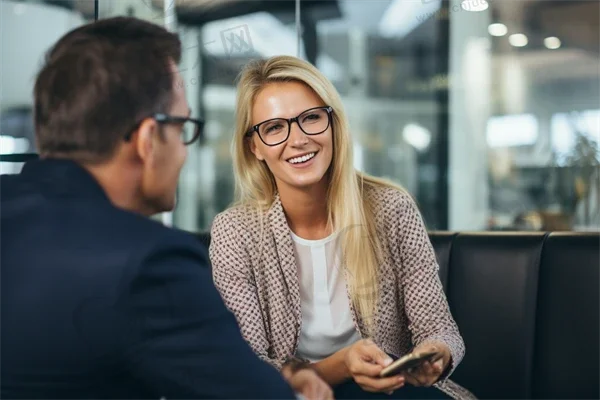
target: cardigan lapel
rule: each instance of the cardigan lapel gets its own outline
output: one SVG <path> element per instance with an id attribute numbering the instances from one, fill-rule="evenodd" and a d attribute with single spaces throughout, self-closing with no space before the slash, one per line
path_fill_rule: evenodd
<path id="1" fill-rule="evenodd" d="M 295 346 L 297 347 L 300 332 L 301 314 L 298 273 L 295 254 L 294 247 L 290 233 L 290 229 L 285 216 L 279 195 L 277 194 L 273 203 L 268 212 L 268 219 L 271 231 L 273 233 L 276 246 L 277 261 L 282 272 L 287 290 L 288 299 L 293 311 L 296 324 L 296 341 Z"/>

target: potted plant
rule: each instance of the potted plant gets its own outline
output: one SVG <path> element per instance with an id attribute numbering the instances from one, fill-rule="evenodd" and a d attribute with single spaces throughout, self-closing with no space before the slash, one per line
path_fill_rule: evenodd
<path id="1" fill-rule="evenodd" d="M 574 135 L 574 145 L 565 153 L 553 152 L 553 163 L 555 167 L 563 167 L 564 173 L 558 173 L 558 195 L 565 211 L 572 215 L 581 212 L 581 217 L 578 222 L 585 227 L 590 227 L 600 208 L 597 203 L 600 199 L 600 138 L 594 138 L 593 134 L 585 124 L 581 113 L 572 113 L 568 115 L 567 120 Z"/>

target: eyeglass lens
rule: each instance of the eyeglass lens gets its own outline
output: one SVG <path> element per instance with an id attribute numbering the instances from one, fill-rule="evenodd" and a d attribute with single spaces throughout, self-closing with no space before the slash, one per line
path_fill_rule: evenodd
<path id="1" fill-rule="evenodd" d="M 185 144 L 189 143 L 194 140 L 195 140 L 196 133 L 198 128 L 197 127 L 195 123 L 191 121 L 187 121 L 183 124 L 182 131 L 182 140 Z"/>

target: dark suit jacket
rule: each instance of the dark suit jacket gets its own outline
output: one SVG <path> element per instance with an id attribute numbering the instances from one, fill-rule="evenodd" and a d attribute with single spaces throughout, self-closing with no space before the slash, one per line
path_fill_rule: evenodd
<path id="1" fill-rule="evenodd" d="M 88 172 L 71 161 L 43 160 L 26 164 L 21 174 L 0 177 L 1 203 L 1 398 L 224 398 L 293 398 L 293 392 L 275 369 L 258 358 L 242 338 L 234 317 L 226 308 L 212 281 L 206 250 L 192 235 L 165 227 L 147 218 L 114 207 L 99 185 Z"/>

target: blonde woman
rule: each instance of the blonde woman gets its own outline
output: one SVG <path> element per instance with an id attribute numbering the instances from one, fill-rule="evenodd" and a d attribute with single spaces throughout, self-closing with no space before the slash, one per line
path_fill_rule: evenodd
<path id="1" fill-rule="evenodd" d="M 471 397 L 471 393 L 447 379 L 464 355 L 464 344 L 449 310 L 438 275 L 438 266 L 419 212 L 410 196 L 398 187 L 356 171 L 353 167 L 352 140 L 340 97 L 332 84 L 312 65 L 294 57 L 281 56 L 250 63 L 242 72 L 238 86 L 236 131 L 233 140 L 233 154 L 238 204 L 217 216 L 213 224 L 210 251 L 215 283 L 229 309 L 235 314 L 244 336 L 257 354 L 278 369 L 287 363 L 308 365 L 333 387 L 336 398 L 388 398 L 392 392 L 395 398 L 418 398 Z M 433 349 L 442 352 L 443 358 L 409 373 L 379 379 L 379 372 L 395 358 L 410 352 Z"/>

